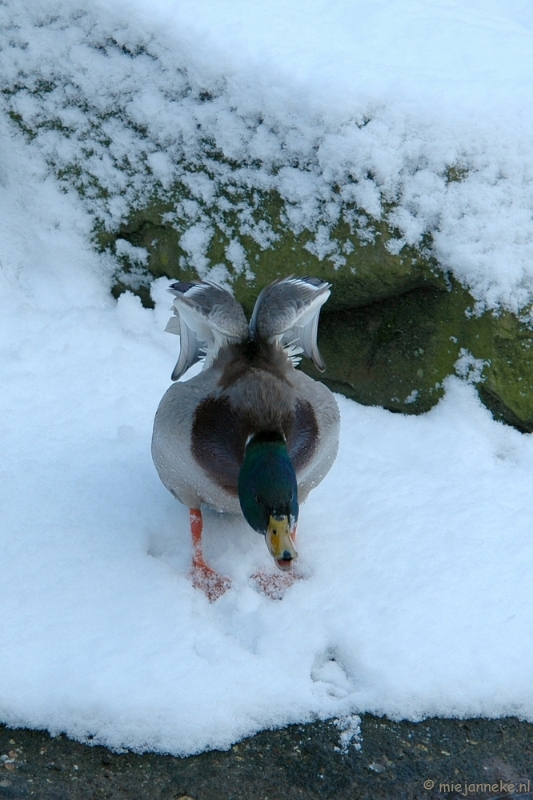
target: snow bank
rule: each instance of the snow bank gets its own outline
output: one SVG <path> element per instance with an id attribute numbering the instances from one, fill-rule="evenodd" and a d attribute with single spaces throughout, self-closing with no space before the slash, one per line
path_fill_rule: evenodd
<path id="1" fill-rule="evenodd" d="M 175 211 L 183 226 L 186 261 L 209 275 L 206 254 L 216 220 L 231 241 L 227 256 L 236 271 L 254 272 L 238 248 L 239 235 L 249 234 L 264 248 L 276 238 L 267 221 L 257 219 L 258 198 L 254 191 L 275 189 L 285 201 L 285 221 L 294 231 L 313 230 L 317 255 L 341 266 L 344 254 L 328 237 L 329 229 L 343 217 L 356 229 L 384 216 L 399 230 L 399 244 L 418 244 L 430 233 L 439 263 L 469 287 L 481 304 L 518 311 L 531 302 L 533 250 L 531 211 L 533 204 L 533 159 L 529 137 L 532 126 L 533 17 L 527 3 L 471 0 L 460 5 L 448 0 L 428 5 L 417 0 L 312 2 L 304 7 L 295 2 L 188 2 L 118 0 L 109 8 L 99 3 L 81 6 L 74 0 L 36 0 L 29 8 L 12 2 L 0 8 L 4 40 L 0 60 L 4 102 L 66 185 L 77 184 L 92 212 L 108 225 L 116 225 L 134 205 L 146 202 L 153 188 L 163 195 L 176 180 L 187 188 Z M 217 278 L 224 278 L 222 265 L 215 265 Z M 237 217 L 226 214 L 228 202 Z"/>

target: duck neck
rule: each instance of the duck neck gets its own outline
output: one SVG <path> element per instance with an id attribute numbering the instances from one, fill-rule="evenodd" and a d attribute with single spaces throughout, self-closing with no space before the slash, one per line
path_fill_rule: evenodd
<path id="1" fill-rule="evenodd" d="M 254 435 L 247 444 L 244 459 L 239 476 L 239 498 L 243 514 L 253 529 L 266 535 L 271 517 L 280 518 L 285 516 L 291 525 L 295 525 L 298 515 L 297 480 L 284 437 L 277 432 L 267 431 Z"/>

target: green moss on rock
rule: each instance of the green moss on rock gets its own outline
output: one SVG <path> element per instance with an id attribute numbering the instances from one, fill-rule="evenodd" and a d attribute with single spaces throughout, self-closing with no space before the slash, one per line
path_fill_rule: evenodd
<path id="1" fill-rule="evenodd" d="M 392 411 L 415 414 L 425 412 L 438 402 L 444 391 L 443 384 L 446 377 L 456 372 L 456 365 L 461 354 L 483 363 L 477 389 L 482 401 L 497 418 L 525 432 L 533 432 L 533 329 L 507 311 L 496 315 L 488 312 L 478 317 L 471 315 L 472 298 L 463 287 L 453 284 L 448 292 L 430 287 L 416 289 L 394 298 L 343 312 L 322 314 L 319 346 L 327 365 L 326 375 L 320 376 L 309 362 L 302 362 L 302 368 L 314 377 L 320 377 L 331 388 L 364 404 L 379 405 Z"/>
<path id="2" fill-rule="evenodd" d="M 455 372 L 458 359 L 465 354 L 484 363 L 478 390 L 480 397 L 496 417 L 526 432 L 533 431 L 533 330 L 510 313 L 473 315 L 474 302 L 468 291 L 442 273 L 427 248 L 398 247 L 398 233 L 383 221 L 367 220 L 362 234 L 342 218 L 328 233 L 342 259 L 319 258 L 311 231 L 293 232 L 285 222 L 282 200 L 271 192 L 255 202 L 255 222 L 265 221 L 273 235 L 266 246 L 260 246 L 252 235 L 237 233 L 238 221 L 229 209 L 223 223 L 215 219 L 206 258 L 208 266 L 224 265 L 235 295 L 249 314 L 260 289 L 278 276 L 311 274 L 332 283 L 332 295 L 322 314 L 319 343 L 328 368 L 322 377 L 309 362 L 304 361 L 301 368 L 343 394 L 365 404 L 378 405 L 396 412 L 416 414 L 429 410 L 443 395 L 445 378 Z M 115 235 L 102 231 L 97 235 L 101 247 L 114 248 L 119 238 L 149 254 L 143 270 L 127 255 L 122 254 L 123 274 L 114 287 L 115 296 L 125 289 L 134 289 L 149 306 L 149 279 L 162 276 L 184 280 L 197 280 L 200 276 L 179 242 L 186 226 L 175 219 L 176 198 L 163 202 L 155 200 L 150 207 L 136 211 Z M 228 246 L 236 238 L 246 255 L 247 268 L 235 269 L 228 260 Z M 146 276 L 135 285 L 136 276 Z"/>
<path id="3" fill-rule="evenodd" d="M 460 346 L 455 335 L 461 324 L 461 308 L 454 302 L 453 293 L 428 287 L 411 290 L 396 297 L 373 303 L 363 307 L 337 313 L 323 313 L 321 321 L 319 347 L 328 367 L 322 379 L 330 388 L 367 405 L 380 405 L 392 411 L 408 413 L 419 413 L 429 410 L 443 394 L 443 380 L 454 371 L 454 365 L 458 358 Z M 303 362 L 301 367 L 315 377 L 320 377 L 313 366 Z"/>
<path id="4" fill-rule="evenodd" d="M 394 296 L 416 287 L 428 285 L 444 287 L 446 282 L 434 259 L 415 248 L 404 246 L 397 252 L 398 233 L 384 222 L 365 218 L 364 236 L 343 218 L 327 232 L 336 252 L 330 257 L 317 255 L 313 234 L 308 230 L 295 234 L 283 219 L 284 206 L 279 196 L 271 192 L 262 196 L 254 222 L 266 222 L 273 234 L 268 245 L 262 246 L 250 235 L 239 231 L 238 220 L 229 212 L 225 215 L 223 224 L 214 220 L 213 233 L 206 255 L 209 266 L 223 265 L 227 269 L 234 293 L 249 313 L 260 289 L 276 278 L 293 273 L 301 275 L 310 274 L 332 282 L 333 292 L 328 305 L 331 310 L 348 309 L 380 299 Z M 147 271 L 151 277 L 165 276 L 183 280 L 193 280 L 201 277 L 192 265 L 190 257 L 184 250 L 180 241 L 186 227 L 174 219 L 175 201 L 166 203 L 155 201 L 150 207 L 135 211 L 115 235 L 101 230 L 97 235 L 100 246 L 113 248 L 117 239 L 122 239 L 148 253 Z M 229 262 L 227 252 L 231 240 L 237 240 L 246 255 L 247 267 L 237 269 Z M 123 260 L 124 272 L 115 289 L 115 294 L 132 287 L 126 276 L 135 271 L 135 266 L 127 258 Z"/>
<path id="5" fill-rule="evenodd" d="M 276 185 L 275 167 L 265 168 L 249 153 L 240 164 L 225 155 L 224 147 L 198 125 L 197 141 L 189 148 L 170 147 L 168 154 L 174 161 L 176 182 L 170 189 L 155 177 L 148 157 L 162 148 L 158 137 L 129 113 L 129 92 L 110 93 L 106 102 L 93 104 L 74 83 L 74 92 L 55 91 L 66 83 L 59 75 L 49 80 L 33 79 L 22 73 L 1 91 L 10 118 L 28 140 L 38 140 L 50 168 L 64 187 L 75 187 L 95 219 L 95 238 L 99 247 L 115 253 L 121 266 L 112 291 L 115 296 L 128 289 L 136 292 L 146 305 L 151 305 L 149 285 L 158 276 L 192 281 L 213 271 L 230 284 L 249 314 L 259 290 L 278 276 L 311 274 L 332 283 L 333 293 L 323 313 L 319 342 L 329 367 L 324 382 L 356 400 L 407 413 L 425 412 L 442 397 L 444 379 L 455 371 L 458 358 L 467 353 L 484 364 L 477 392 L 495 416 L 525 431 L 533 431 L 533 331 L 511 313 L 471 315 L 473 301 L 466 290 L 452 282 L 435 261 L 429 239 L 416 248 L 403 245 L 399 231 L 388 223 L 396 209 L 381 197 L 382 218 L 375 219 L 342 199 L 343 191 L 324 181 L 307 220 L 297 227 L 291 212 L 304 212 L 273 191 L 263 188 Z M 106 56 L 124 54 L 130 59 L 151 57 L 143 44 L 129 49 L 106 35 L 96 47 Z M 183 247 L 182 236 L 198 222 L 210 238 L 199 259 Z M 180 72 L 177 91 L 184 99 L 192 92 L 199 102 L 208 103 L 217 97 Z M 443 176 L 447 183 L 460 182 L 469 174 L 467 163 L 450 164 Z M 111 148 L 110 122 L 125 132 L 124 140 L 136 146 L 132 149 Z M 320 166 L 309 151 L 294 167 L 305 181 L 307 169 L 320 173 Z M 104 229 L 118 212 L 115 206 L 132 210 L 118 230 Z M 67 125 L 72 108 L 83 111 L 85 125 Z M 302 367 L 313 374 L 313 366 L 303 362 Z M 69 144 L 65 147 L 57 146 L 58 138 Z M 249 119 L 252 126 L 264 123 Z"/>
<path id="6" fill-rule="evenodd" d="M 490 336 L 480 344 L 479 352 L 485 352 L 488 363 L 484 372 L 485 380 L 478 388 L 482 400 L 491 410 L 496 418 L 508 423 L 525 432 L 533 432 L 533 331 L 529 325 L 521 321 L 509 312 L 505 312 L 497 316 L 490 315 Z"/>

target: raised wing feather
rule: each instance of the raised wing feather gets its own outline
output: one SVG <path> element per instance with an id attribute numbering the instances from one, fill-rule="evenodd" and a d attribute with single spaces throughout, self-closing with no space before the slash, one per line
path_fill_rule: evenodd
<path id="1" fill-rule="evenodd" d="M 178 380 L 188 368 L 206 355 L 206 366 L 211 362 L 221 346 L 229 341 L 238 342 L 248 337 L 248 325 L 243 309 L 230 292 L 214 283 L 204 281 L 200 283 L 176 282 L 168 288 L 176 296 L 173 304 L 174 315 L 166 326 L 168 332 L 179 334 L 181 346 L 179 358 L 171 376 L 173 380 Z"/>
<path id="2" fill-rule="evenodd" d="M 278 280 L 262 290 L 256 302 L 250 324 L 251 337 L 257 337 L 269 342 L 277 341 L 284 346 L 303 353 L 311 358 L 317 369 L 322 372 L 326 369 L 317 345 L 317 335 L 320 310 L 330 295 L 330 284 L 315 278 L 290 278 Z"/>

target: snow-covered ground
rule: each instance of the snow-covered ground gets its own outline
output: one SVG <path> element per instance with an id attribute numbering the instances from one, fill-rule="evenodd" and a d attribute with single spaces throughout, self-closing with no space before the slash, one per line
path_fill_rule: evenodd
<path id="1" fill-rule="evenodd" d="M 248 576 L 271 561 L 262 539 L 239 520 L 206 514 L 206 554 L 213 565 L 232 578 L 232 589 L 213 605 L 187 579 L 190 552 L 187 513 L 159 483 L 149 455 L 152 418 L 176 358 L 177 339 L 162 333 L 171 305 L 162 280 L 154 285 L 155 310 L 147 310 L 129 293 L 114 302 L 108 291 L 113 264 L 89 247 L 94 215 L 117 220 L 157 175 L 163 185 L 180 153 L 192 162 L 199 149 L 198 119 L 228 155 L 262 165 L 237 176 L 243 186 L 277 186 L 293 205 L 293 225 L 314 224 L 318 196 L 323 214 L 335 184 L 378 217 L 382 197 L 396 200 L 398 224 L 409 242 L 432 229 L 437 255 L 487 303 L 523 308 L 532 296 L 533 74 L 533 13 L 528 2 L 373 0 L 292 2 L 219 0 L 93 3 L 82 12 L 73 0 L 0 5 L 4 44 L 0 54 L 4 107 L 33 123 L 59 115 L 63 127 L 42 125 L 33 139 L 25 140 L 4 111 L 0 123 L 0 345 L 1 537 L 0 718 L 9 724 L 43 727 L 111 745 L 185 754 L 229 744 L 262 728 L 332 716 L 345 720 L 360 711 L 417 719 L 427 715 L 516 715 L 533 720 L 532 472 L 533 439 L 493 421 L 468 383 L 450 377 L 444 400 L 425 417 L 404 417 L 339 399 L 343 423 L 340 455 L 332 471 L 302 508 L 298 541 L 304 577 L 277 602 L 258 593 Z M 59 168 L 79 163 L 109 191 L 74 195 Z M 106 143 L 94 120 L 114 107 L 124 110 L 109 120 Z M 447 184 L 444 171 L 452 165 L 466 169 L 464 180 Z M 192 187 L 209 203 L 217 180 Z M 198 91 L 179 94 L 179 67 Z M 123 47 L 96 48 L 107 30 Z M 216 101 L 206 103 L 197 87 L 217 89 Z M 37 93 L 38 83 L 57 80 L 55 91 Z M 189 207 L 198 234 L 208 224 Z"/>

